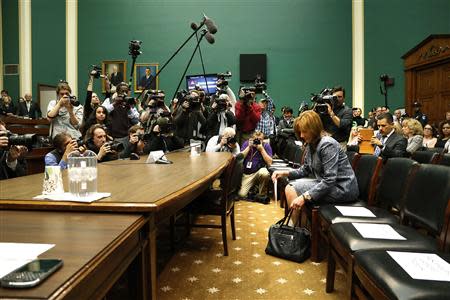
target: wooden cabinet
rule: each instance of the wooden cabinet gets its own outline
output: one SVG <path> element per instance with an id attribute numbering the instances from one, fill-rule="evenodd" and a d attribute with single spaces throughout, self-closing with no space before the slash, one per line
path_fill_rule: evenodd
<path id="1" fill-rule="evenodd" d="M 405 103 L 407 114 L 414 115 L 413 103 L 416 101 L 420 102 L 422 106 L 421 110 L 428 116 L 429 122 L 437 124 L 445 118 L 445 113 L 450 110 L 450 34 L 441 35 L 431 35 L 401 57 L 404 59 L 405 82 Z"/>

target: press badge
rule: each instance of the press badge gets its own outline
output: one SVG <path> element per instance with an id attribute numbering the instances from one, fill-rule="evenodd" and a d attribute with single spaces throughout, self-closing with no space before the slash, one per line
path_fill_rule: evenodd
<path id="1" fill-rule="evenodd" d="M 252 165 L 252 163 L 253 162 L 249 161 L 246 166 L 247 169 L 251 169 Z"/>

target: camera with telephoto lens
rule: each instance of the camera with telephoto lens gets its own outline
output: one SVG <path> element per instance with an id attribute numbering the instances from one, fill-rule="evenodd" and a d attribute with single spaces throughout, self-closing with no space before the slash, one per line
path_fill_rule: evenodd
<path id="1" fill-rule="evenodd" d="M 143 53 L 140 50 L 142 41 L 136 40 L 131 40 L 129 43 L 129 55 L 133 56 L 131 57 L 136 57 Z"/>
<path id="2" fill-rule="evenodd" d="M 217 110 L 222 111 L 226 110 L 228 108 L 228 104 L 227 100 L 219 97 L 215 101 L 217 105 Z"/>
<path id="3" fill-rule="evenodd" d="M 9 146 L 16 145 L 21 145 L 25 146 L 29 149 L 31 149 L 34 143 L 35 144 L 37 140 L 37 138 L 36 134 L 25 134 L 21 135 L 13 133 L 8 130 L 4 131 L 0 131 L 0 136 L 4 136 L 8 137 L 8 144 Z"/>
<path id="4" fill-rule="evenodd" d="M 315 112 L 321 115 L 328 115 L 328 108 L 327 104 L 329 104 L 332 108 L 334 107 L 338 97 L 333 95 L 333 89 L 325 88 L 318 94 L 312 94 L 312 96 L 311 101 L 315 103 L 313 109 Z"/>
<path id="5" fill-rule="evenodd" d="M 96 65 L 92 65 L 92 69 L 90 73 L 93 77 L 97 79 L 100 78 L 102 69 L 98 66 Z"/>
<path id="6" fill-rule="evenodd" d="M 77 98 L 77 97 L 73 95 L 69 95 L 69 98 L 71 105 L 75 107 L 80 105 L 80 103 Z"/>
<path id="7" fill-rule="evenodd" d="M 115 141 L 107 141 L 109 142 L 105 142 L 105 145 L 111 147 L 109 148 L 113 151 L 119 152 L 118 153 L 123 151 L 124 150 L 124 146 L 121 142 Z"/>

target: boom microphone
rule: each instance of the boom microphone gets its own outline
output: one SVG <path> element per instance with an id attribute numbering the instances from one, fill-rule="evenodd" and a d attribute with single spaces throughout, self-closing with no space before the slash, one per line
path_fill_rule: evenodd
<path id="1" fill-rule="evenodd" d="M 209 42 L 207 43 L 214 44 L 215 40 L 214 36 L 209 32 L 207 32 L 206 31 L 205 38 L 205 39 Z"/>
<path id="2" fill-rule="evenodd" d="M 191 29 L 193 30 L 197 30 L 198 29 L 198 25 L 196 23 L 192 22 L 190 25 Z"/>
<path id="3" fill-rule="evenodd" d="M 204 14 L 203 22 L 206 26 L 208 30 L 211 34 L 215 34 L 217 31 L 217 27 L 212 19 L 209 18 Z"/>

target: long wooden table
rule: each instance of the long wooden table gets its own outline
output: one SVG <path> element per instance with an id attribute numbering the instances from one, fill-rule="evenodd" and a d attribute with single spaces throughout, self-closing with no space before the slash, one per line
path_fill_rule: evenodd
<path id="1" fill-rule="evenodd" d="M 135 214 L 72 213 L 66 212 L 8 211 L 0 210 L 0 242 L 56 244 L 54 247 L 40 255 L 39 258 L 58 258 L 63 260 L 63 267 L 36 287 L 23 289 L 0 288 L 0 299 L 101 299 L 118 279 L 126 271 L 138 276 L 131 276 L 130 284 L 134 284 L 135 298 L 142 299 L 147 291 L 144 287 L 145 278 L 142 266 L 143 250 L 148 242 L 142 239 L 144 228 L 147 221 L 143 215 Z M 133 267 L 136 273 L 130 272 Z"/>
<path id="2" fill-rule="evenodd" d="M 111 197 L 88 204 L 72 202 L 54 201 L 43 201 L 31 200 L 35 196 L 42 193 L 43 173 L 0 181 L 0 209 L 53 210 L 67 211 L 140 213 L 145 215 L 148 221 L 148 229 L 147 236 L 150 246 L 148 251 L 149 259 L 147 274 L 151 281 L 151 298 L 156 299 L 156 224 L 161 220 L 173 214 L 185 206 L 208 188 L 211 182 L 219 176 L 228 164 L 232 157 L 230 153 L 203 153 L 199 156 L 193 158 L 186 152 L 170 153 L 166 157 L 174 163 L 169 165 L 159 164 L 145 164 L 146 157 L 134 161 L 122 160 L 98 164 L 98 192 L 111 192 Z M 66 192 L 68 190 L 67 171 L 63 171 L 63 178 Z"/>

